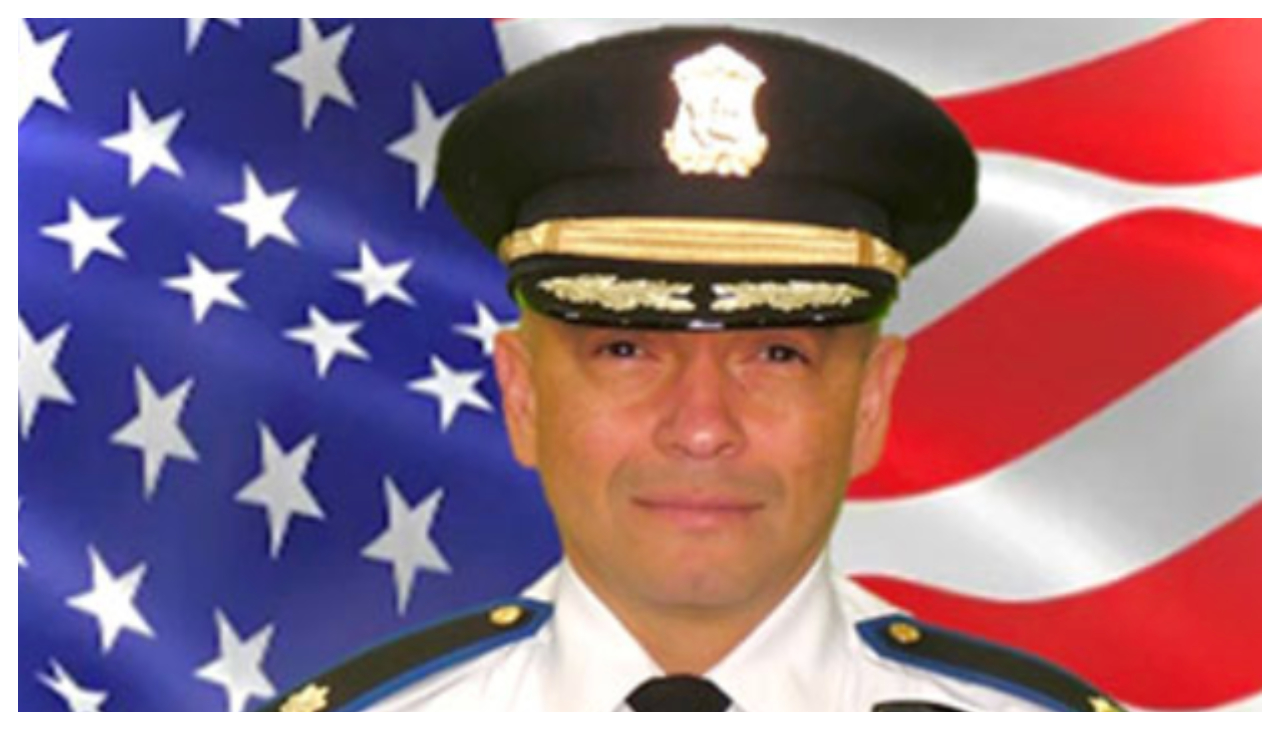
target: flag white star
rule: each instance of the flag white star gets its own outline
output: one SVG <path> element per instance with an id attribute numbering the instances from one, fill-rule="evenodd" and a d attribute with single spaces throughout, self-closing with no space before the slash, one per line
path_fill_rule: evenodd
<path id="1" fill-rule="evenodd" d="M 285 454 L 264 424 L 261 428 L 262 460 L 263 468 L 261 473 L 244 487 L 235 497 L 236 502 L 263 507 L 267 514 L 270 537 L 270 550 L 272 558 L 277 558 L 285 540 L 291 519 L 296 515 L 321 520 L 326 516 L 303 480 L 316 445 L 316 436 L 307 437 L 289 453 Z"/>
<path id="2" fill-rule="evenodd" d="M 459 408 L 465 405 L 483 411 L 492 411 L 492 406 L 476 389 L 477 384 L 484 378 L 484 371 L 454 371 L 438 357 L 431 357 L 432 375 L 412 382 L 409 386 L 411 390 L 436 398 L 439 402 L 440 421 L 442 432 L 447 432 Z"/>
<path id="3" fill-rule="evenodd" d="M 355 359 L 369 360 L 369 355 L 352 337 L 363 325 L 356 321 L 341 322 L 329 320 L 317 307 L 309 307 L 308 314 L 310 325 L 289 330 L 285 333 L 288 338 L 308 345 L 312 348 L 318 375 L 323 379 L 336 356 L 342 355 Z"/>
<path id="4" fill-rule="evenodd" d="M 154 638 L 154 633 L 150 625 L 134 605 L 135 597 L 147 570 L 145 563 L 140 563 L 118 578 L 112 574 L 94 548 L 90 545 L 89 552 L 92 568 L 92 588 L 84 593 L 69 598 L 67 602 L 71 607 L 89 614 L 98 622 L 101 650 L 104 655 L 110 652 L 122 630 L 128 630 L 148 638 Z"/>
<path id="5" fill-rule="evenodd" d="M 16 106 L 19 124 L 37 101 L 44 101 L 63 110 L 69 110 L 69 105 L 58 81 L 54 75 L 54 67 L 58 65 L 65 45 L 70 36 L 70 31 L 64 31 L 38 42 L 26 21 L 19 18 L 19 33 L 17 47 L 17 97 Z"/>
<path id="6" fill-rule="evenodd" d="M 20 316 L 19 321 L 19 374 L 20 434 L 23 439 L 28 438 L 42 403 L 46 402 L 73 405 L 76 401 L 55 367 L 70 328 L 70 324 L 64 324 L 37 342 Z"/>
<path id="7" fill-rule="evenodd" d="M 267 195 L 252 168 L 246 165 L 244 169 L 244 198 L 238 203 L 231 203 L 219 207 L 218 211 L 227 217 L 240 222 L 245 228 L 245 241 L 250 251 L 269 238 L 297 247 L 298 240 L 284 218 L 298 193 L 297 187 Z"/>
<path id="8" fill-rule="evenodd" d="M 186 18 L 186 50 L 189 55 L 199 43 L 210 20 L 216 20 L 225 25 L 237 28 L 241 27 L 241 19 L 237 18 Z"/>
<path id="9" fill-rule="evenodd" d="M 218 634 L 219 656 L 194 672 L 197 678 L 222 686 L 227 696 L 228 712 L 243 712 L 250 697 L 271 698 L 277 693 L 274 686 L 262 669 L 264 657 L 270 646 L 274 630 L 273 625 L 267 625 L 247 640 L 242 640 L 234 627 L 220 610 L 215 610 L 215 620 Z"/>
<path id="10" fill-rule="evenodd" d="M 451 572 L 450 566 L 430 536 L 433 525 L 443 497 L 443 490 L 438 489 L 410 509 L 394 482 L 388 477 L 384 483 L 389 527 L 363 549 L 362 555 L 368 559 L 392 564 L 395 578 L 398 612 L 404 616 L 408 606 L 416 573 L 420 570 L 447 574 Z"/>
<path id="11" fill-rule="evenodd" d="M 81 205 L 77 199 L 71 197 L 68 202 L 68 218 L 61 223 L 44 226 L 41 231 L 44 236 L 63 242 L 70 247 L 72 272 L 78 272 L 91 255 L 96 253 L 120 259 L 126 258 L 125 253 L 114 240 L 110 234 L 125 220 L 121 216 L 93 218 Z"/>
<path id="12" fill-rule="evenodd" d="M 83 687 L 70 675 L 56 659 L 50 659 L 51 674 L 37 674 L 38 680 L 61 698 L 70 712 L 99 712 L 101 707 L 108 698 L 108 693 L 104 691 L 91 690 Z"/>
<path id="13" fill-rule="evenodd" d="M 436 153 L 439 139 L 448 124 L 451 113 L 437 117 L 421 85 L 413 84 L 413 105 L 414 127 L 412 131 L 392 143 L 388 148 L 389 153 L 413 165 L 416 173 L 416 203 L 419 208 L 425 207 L 433 183 L 436 164 Z"/>
<path id="14" fill-rule="evenodd" d="M 473 302 L 476 315 L 476 323 L 472 325 L 455 325 L 454 330 L 466 337 L 476 340 L 480 345 L 484 355 L 492 357 L 495 339 L 502 330 L 512 327 L 514 323 L 505 323 L 497 321 L 485 304 L 478 302 Z"/>
<path id="15" fill-rule="evenodd" d="M 169 149 L 170 140 L 183 120 L 184 112 L 177 110 L 158 120 L 153 120 L 136 90 L 129 93 L 129 126 L 126 131 L 101 140 L 104 147 L 128 156 L 129 162 L 129 182 L 131 187 L 137 185 L 153 167 L 180 177 L 184 175 L 183 169 Z"/>
<path id="16" fill-rule="evenodd" d="M 234 308 L 247 309 L 246 305 L 232 289 L 232 285 L 239 279 L 242 273 L 234 270 L 215 271 L 207 268 L 194 254 L 187 254 L 188 274 L 184 276 L 171 277 L 164 280 L 165 286 L 185 294 L 189 297 L 194 321 L 199 325 L 215 303 Z"/>
<path id="17" fill-rule="evenodd" d="M 18 547 L 18 565 L 20 568 L 27 567 L 27 563 L 21 551 L 21 544 L 19 538 Z M 21 497 L 17 496 L 17 505 L 19 513 L 21 508 Z"/>
<path id="18" fill-rule="evenodd" d="M 158 395 L 143 369 L 138 367 L 134 369 L 136 397 L 138 408 L 137 415 L 114 433 L 110 439 L 113 444 L 135 448 L 142 452 L 144 471 L 144 495 L 148 500 L 154 496 L 165 460 L 171 458 L 195 462 L 200 459 L 178 423 L 195 380 L 188 379 L 162 396 Z"/>
<path id="19" fill-rule="evenodd" d="M 326 37 L 322 37 L 315 21 L 308 19 L 299 19 L 299 51 L 275 64 L 273 71 L 302 86 L 303 129 L 310 129 L 321 104 L 326 98 L 330 98 L 350 108 L 355 108 L 355 101 L 340 69 L 340 65 L 355 26 L 346 26 Z"/>
<path id="20" fill-rule="evenodd" d="M 411 259 L 383 265 L 373 253 L 367 242 L 360 242 L 360 261 L 358 269 L 347 269 L 335 271 L 335 276 L 339 279 L 359 287 L 363 292 L 365 306 L 371 306 L 385 297 L 411 305 L 415 303 L 413 299 L 403 288 L 401 282 L 411 268 L 413 263 Z"/>

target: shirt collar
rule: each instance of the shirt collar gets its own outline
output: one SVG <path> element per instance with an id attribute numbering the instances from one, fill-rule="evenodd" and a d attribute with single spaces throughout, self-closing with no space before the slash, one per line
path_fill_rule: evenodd
<path id="1" fill-rule="evenodd" d="M 733 698 L 735 709 L 755 711 L 793 711 L 836 708 L 849 662 L 848 631 L 834 587 L 830 566 L 824 554 L 766 620 L 706 675 Z M 548 648 L 547 696 L 550 710 L 612 711 L 622 707 L 628 694 L 641 683 L 663 671 L 564 560 L 555 586 L 549 591 L 555 604 Z"/>
<path id="2" fill-rule="evenodd" d="M 742 710 L 788 712 L 796 711 L 833 710 L 839 707 L 845 680 L 845 672 L 849 670 L 849 632 L 833 583 L 834 575 L 824 554 L 786 598 L 746 639 L 706 675 L 733 698 L 736 706 Z"/>
<path id="3" fill-rule="evenodd" d="M 561 564 L 557 583 L 552 590 L 555 609 L 551 623 L 546 690 L 549 710 L 613 711 L 622 707 L 627 697 L 640 683 L 663 672 L 614 615 L 588 588 L 566 560 Z"/>

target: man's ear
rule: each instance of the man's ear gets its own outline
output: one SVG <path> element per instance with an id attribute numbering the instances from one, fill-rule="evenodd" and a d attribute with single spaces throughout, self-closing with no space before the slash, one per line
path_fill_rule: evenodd
<path id="1" fill-rule="evenodd" d="M 866 362 L 861 384 L 850 476 L 855 478 L 869 472 L 879 461 L 884 445 L 890 420 L 892 398 L 906 359 L 907 347 L 905 340 L 897 336 L 883 336 L 878 338 Z"/>
<path id="2" fill-rule="evenodd" d="M 509 329 L 498 333 L 495 342 L 494 361 L 498 380 L 502 395 L 502 408 L 513 454 L 518 462 L 528 468 L 536 468 L 536 398 L 533 386 L 532 361 L 529 342 L 529 333 Z"/>

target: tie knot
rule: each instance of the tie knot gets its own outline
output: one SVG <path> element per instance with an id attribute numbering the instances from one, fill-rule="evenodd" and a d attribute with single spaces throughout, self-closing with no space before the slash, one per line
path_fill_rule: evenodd
<path id="1" fill-rule="evenodd" d="M 627 698 L 627 704 L 636 712 L 664 711 L 689 712 L 724 712 L 729 707 L 731 700 L 721 689 L 712 682 L 701 677 L 689 675 L 673 675 L 648 680 L 636 688 Z"/>

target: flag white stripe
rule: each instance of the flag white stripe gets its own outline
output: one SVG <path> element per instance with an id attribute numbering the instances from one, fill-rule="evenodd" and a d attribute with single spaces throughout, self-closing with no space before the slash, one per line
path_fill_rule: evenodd
<path id="1" fill-rule="evenodd" d="M 843 50 L 903 76 L 932 95 L 953 95 L 1000 86 L 1069 67 L 1153 38 L 1190 22 L 1170 19 L 1032 19 L 1010 20 L 902 19 L 705 19 L 529 19 L 498 23 L 497 34 L 507 70 L 515 70 L 555 51 L 602 37 L 664 25 L 731 25 L 783 32 Z"/>
<path id="2" fill-rule="evenodd" d="M 1225 704 L 1213 707 L 1200 708 L 1195 711 L 1203 712 L 1262 712 L 1262 696 L 1258 694 Z M 1138 707 L 1131 704 L 1125 704 L 1125 710 L 1132 712 L 1158 712 L 1163 710 Z"/>
<path id="3" fill-rule="evenodd" d="M 1259 694 L 1229 704 L 1220 706 L 1212 709 L 1212 711 L 1227 712 L 1263 712 L 1263 707 L 1262 696 Z M 1261 652 L 1261 647 L 1258 651 Z"/>
<path id="4" fill-rule="evenodd" d="M 981 154 L 980 203 L 952 245 L 945 247 L 906 280 L 903 297 L 895 305 L 887 324 L 890 331 L 909 333 L 924 327 L 1034 257 L 1080 231 L 1117 216 L 1144 209 L 1171 208 L 1198 212 L 1247 225 L 1261 226 L 1263 181 L 1261 175 L 1211 184 L 1163 186 L 1130 183 L 1099 174 L 1030 157 L 998 153 Z"/>
<path id="5" fill-rule="evenodd" d="M 913 497 L 848 503 L 838 521 L 831 551 L 836 565 L 848 572 L 892 575 L 975 596 L 1000 600 L 1033 600 L 1062 596 L 1118 580 L 1180 550 L 1249 508 L 1261 498 L 1261 312 L 1257 312 L 1213 339 L 1151 381 L 1052 442 L 991 473 L 950 488 Z"/>

